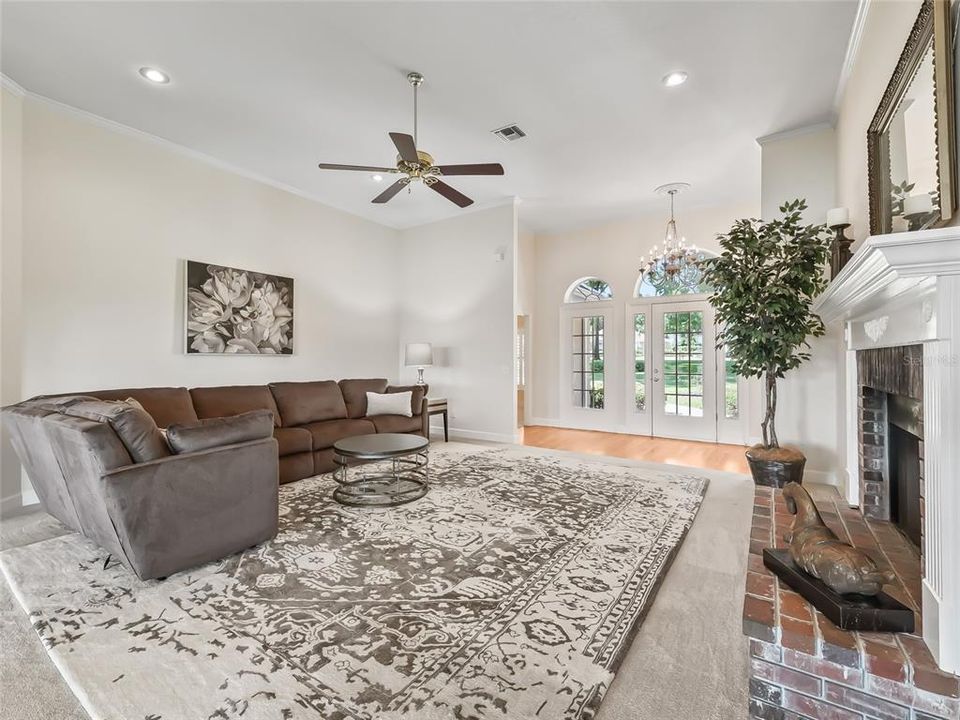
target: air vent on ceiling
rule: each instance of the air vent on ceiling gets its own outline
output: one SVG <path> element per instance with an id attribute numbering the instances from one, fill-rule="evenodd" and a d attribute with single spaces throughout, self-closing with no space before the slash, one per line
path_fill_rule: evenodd
<path id="1" fill-rule="evenodd" d="M 501 139 L 507 142 L 518 140 L 526 136 L 526 133 L 516 125 L 510 125 L 491 131 Z"/>

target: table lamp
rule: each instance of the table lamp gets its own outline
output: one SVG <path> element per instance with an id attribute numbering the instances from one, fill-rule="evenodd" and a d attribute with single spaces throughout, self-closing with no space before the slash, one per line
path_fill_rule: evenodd
<path id="1" fill-rule="evenodd" d="M 424 385 L 423 374 L 425 366 L 432 366 L 433 362 L 432 345 L 429 343 L 408 343 L 405 347 L 405 366 L 415 366 L 418 370 L 418 385 Z"/>

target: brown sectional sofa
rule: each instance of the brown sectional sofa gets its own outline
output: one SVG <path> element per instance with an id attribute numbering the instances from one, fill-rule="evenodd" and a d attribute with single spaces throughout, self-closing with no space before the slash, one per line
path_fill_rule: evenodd
<path id="1" fill-rule="evenodd" d="M 274 435 L 278 445 L 280 483 L 286 483 L 333 470 L 333 445 L 337 440 L 356 435 L 384 432 L 419 434 L 428 438 L 428 416 L 426 410 L 426 386 L 390 386 L 386 379 L 347 379 L 339 381 L 283 382 L 252 386 L 133 388 L 78 393 L 111 401 L 135 398 L 162 428 L 181 423 L 193 423 L 204 419 L 236 415 L 254 410 L 266 409 L 274 412 Z M 366 417 L 366 395 L 367 391 L 378 393 L 412 391 L 412 416 L 392 415 Z"/>
<path id="2" fill-rule="evenodd" d="M 143 579 L 161 577 L 250 547 L 275 536 L 278 526 L 278 485 L 333 470 L 333 443 L 344 437 L 381 432 L 428 434 L 426 386 L 389 387 L 385 378 L 200 388 L 130 388 L 34 398 L 2 409 L 14 448 L 35 487 L 44 509 L 103 548 Z M 401 392 L 411 390 L 411 415 L 367 416 L 366 392 Z M 140 403 L 105 403 L 100 401 L 131 399 Z M 169 428 L 166 442 L 157 427 Z"/>

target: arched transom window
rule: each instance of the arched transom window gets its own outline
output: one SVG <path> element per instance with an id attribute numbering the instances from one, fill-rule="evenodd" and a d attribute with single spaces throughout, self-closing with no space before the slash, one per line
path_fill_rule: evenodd
<path id="1" fill-rule="evenodd" d="M 606 282 L 597 278 L 587 277 L 574 282 L 568 289 L 565 296 L 565 302 L 572 303 L 609 300 L 614 296 L 610 285 Z"/>

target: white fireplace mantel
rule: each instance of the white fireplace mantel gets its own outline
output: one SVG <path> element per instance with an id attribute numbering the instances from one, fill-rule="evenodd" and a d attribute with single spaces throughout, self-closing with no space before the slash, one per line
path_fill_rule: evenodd
<path id="1" fill-rule="evenodd" d="M 923 343 L 924 385 L 924 521 L 923 636 L 942 669 L 960 674 L 960 227 L 869 237 L 812 307 L 827 324 L 844 323 L 846 351 L 845 415 L 846 421 L 846 497 L 852 505 L 859 505 L 861 475 L 858 447 L 858 391 L 856 350 Z"/>

